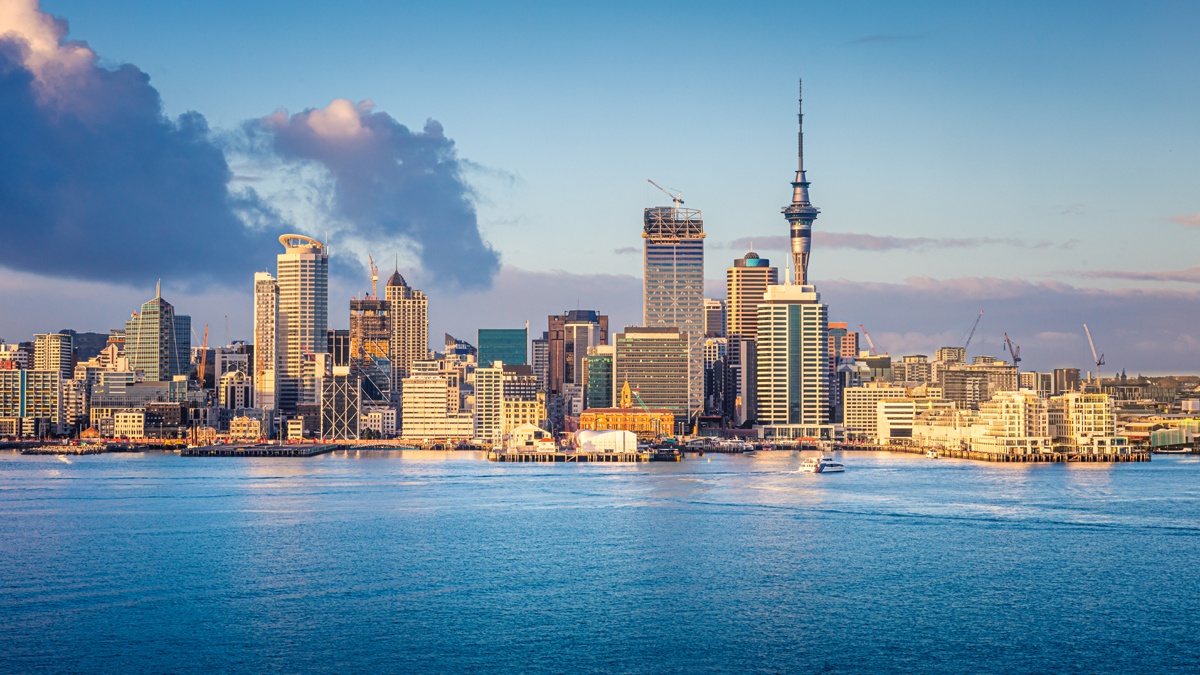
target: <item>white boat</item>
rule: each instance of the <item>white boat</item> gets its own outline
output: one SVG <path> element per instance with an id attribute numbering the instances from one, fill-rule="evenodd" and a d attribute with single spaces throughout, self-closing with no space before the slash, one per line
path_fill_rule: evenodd
<path id="1" fill-rule="evenodd" d="M 927 458 L 934 459 L 939 458 L 939 454 L 937 450 L 931 449 L 925 453 Z"/>
<path id="2" fill-rule="evenodd" d="M 802 464 L 800 468 L 800 472 L 807 473 L 824 473 L 845 472 L 845 466 L 831 457 L 820 456 L 807 458 Z"/>

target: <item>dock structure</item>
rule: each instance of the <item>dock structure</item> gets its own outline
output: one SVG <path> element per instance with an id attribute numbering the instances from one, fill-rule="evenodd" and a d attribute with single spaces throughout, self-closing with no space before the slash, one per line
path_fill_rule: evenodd
<path id="1" fill-rule="evenodd" d="M 871 451 L 896 452 L 925 455 L 928 450 L 933 449 L 942 457 L 1001 463 L 1063 463 L 1072 462 L 1095 463 L 1130 463 L 1151 461 L 1151 453 L 1147 451 L 1132 451 L 1120 454 L 1114 453 L 1109 454 L 1074 452 L 1061 452 L 1018 454 L 1006 454 L 982 452 L 963 448 L 929 448 L 913 445 L 881 445 L 835 444 L 834 449 L 841 451 Z"/>
<path id="2" fill-rule="evenodd" d="M 323 454 L 338 449 L 336 445 L 322 444 L 301 444 L 297 445 L 217 445 L 185 448 L 181 450 L 181 456 L 192 457 L 311 457 Z"/>
<path id="3" fill-rule="evenodd" d="M 643 451 L 609 452 L 574 452 L 521 450 L 495 451 L 488 452 L 488 461 L 501 462 L 530 462 L 545 463 L 568 462 L 633 463 L 657 461 L 680 461 L 682 455 L 678 452 L 649 450 Z"/>
<path id="4" fill-rule="evenodd" d="M 102 454 L 109 451 L 107 446 L 103 445 L 81 445 L 77 446 L 67 445 L 43 445 L 41 446 L 27 447 L 20 449 L 20 454 L 25 455 L 95 455 Z"/>

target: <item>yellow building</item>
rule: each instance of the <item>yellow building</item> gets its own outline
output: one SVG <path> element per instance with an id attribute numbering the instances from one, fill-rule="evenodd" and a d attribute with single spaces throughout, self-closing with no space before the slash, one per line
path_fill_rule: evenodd
<path id="1" fill-rule="evenodd" d="M 670 436 L 674 428 L 674 416 L 670 411 L 662 409 L 612 408 L 591 408 L 580 413 L 579 429 L 595 431 L 613 430 L 630 431 L 636 434 L 639 441 L 648 440 L 663 436 Z"/>

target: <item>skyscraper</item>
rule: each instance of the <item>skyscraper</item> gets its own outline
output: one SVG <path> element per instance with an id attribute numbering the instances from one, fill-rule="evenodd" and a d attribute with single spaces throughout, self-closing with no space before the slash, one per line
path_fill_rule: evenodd
<path id="1" fill-rule="evenodd" d="M 173 306 L 161 297 L 161 283 L 156 288 L 156 296 L 142 305 L 140 311 L 134 314 L 126 323 L 125 352 L 131 368 L 142 372 L 146 381 L 169 381 L 178 375 L 187 375 L 190 369 L 190 316 L 176 314 Z"/>
<path id="2" fill-rule="evenodd" d="M 561 393 L 565 384 L 583 384 L 583 360 L 587 356 L 589 348 L 608 344 L 608 317 L 593 310 L 571 310 L 559 315 L 549 315 L 548 320 L 547 342 L 548 358 L 548 392 Z"/>
<path id="3" fill-rule="evenodd" d="M 278 238 L 285 251 L 277 256 L 277 276 L 279 291 L 279 302 L 277 328 L 281 337 L 279 361 L 281 377 L 277 377 L 278 407 L 288 413 L 295 412 L 298 402 L 315 403 L 320 402 L 319 377 L 305 363 L 313 361 L 315 354 L 325 354 L 327 349 L 328 307 L 328 253 L 325 244 L 313 238 L 296 234 L 287 234 Z"/>
<path id="4" fill-rule="evenodd" d="M 390 326 L 390 339 L 387 351 L 391 364 L 393 386 L 397 388 L 400 381 L 411 374 L 414 362 L 427 359 L 429 351 L 428 324 L 428 299 L 422 291 L 410 287 L 397 269 L 389 279 L 385 290 Z"/>
<path id="5" fill-rule="evenodd" d="M 255 365 L 253 370 L 255 406 L 266 409 L 275 409 L 278 405 L 276 384 L 279 366 L 279 356 L 281 336 L 278 330 L 279 300 L 279 286 L 274 277 L 268 272 L 255 273 L 254 282 L 254 353 Z"/>
<path id="6" fill-rule="evenodd" d="M 727 296 L 726 305 L 726 336 L 738 335 L 746 339 L 754 339 L 757 329 L 757 307 L 762 301 L 768 286 L 778 284 L 778 269 L 770 266 L 770 259 L 760 258 L 755 252 L 748 252 L 741 258 L 735 260 L 732 267 L 727 268 L 726 275 Z"/>
<path id="7" fill-rule="evenodd" d="M 704 302 L 705 314 L 705 337 L 725 337 L 725 330 L 726 320 L 725 316 L 726 306 L 725 301 L 720 299 L 705 298 Z"/>
<path id="8" fill-rule="evenodd" d="M 673 206 L 646 208 L 644 214 L 644 327 L 677 329 L 686 338 L 688 345 L 687 378 L 687 404 L 684 410 L 674 411 L 678 419 L 687 420 L 702 411 L 704 392 L 703 341 L 705 331 L 703 249 L 704 232 L 701 212 L 696 209 L 683 208 L 681 199 L 676 198 Z"/>
<path id="9" fill-rule="evenodd" d="M 500 361 L 507 365 L 527 365 L 528 344 L 528 327 L 519 329 L 486 329 L 482 328 L 478 330 L 478 362 L 481 367 L 489 367 L 496 361 Z"/>
<path id="10" fill-rule="evenodd" d="M 795 178 L 791 184 L 793 188 L 792 203 L 782 209 L 790 228 L 793 274 L 793 284 L 798 285 L 808 285 L 808 266 L 811 242 L 811 226 L 820 211 L 810 203 L 808 188 L 810 184 L 807 180 L 803 162 L 803 142 L 802 85 L 799 98 L 798 115 L 799 128 L 798 137 L 798 167 Z"/>
<path id="11" fill-rule="evenodd" d="M 689 335 L 677 328 L 657 327 L 626 327 L 624 332 L 615 336 L 612 384 L 614 389 L 613 399 L 626 384 L 635 395 L 634 406 L 669 410 L 675 417 L 677 430 L 682 430 L 689 422 L 688 413 L 690 403 L 689 376 Z"/>
<path id="12" fill-rule="evenodd" d="M 819 437 L 828 433 L 829 416 L 828 329 L 828 307 L 820 302 L 820 296 L 812 285 L 776 285 L 770 287 L 758 308 L 757 359 L 757 422 L 765 428 L 764 437 L 777 438 Z"/>

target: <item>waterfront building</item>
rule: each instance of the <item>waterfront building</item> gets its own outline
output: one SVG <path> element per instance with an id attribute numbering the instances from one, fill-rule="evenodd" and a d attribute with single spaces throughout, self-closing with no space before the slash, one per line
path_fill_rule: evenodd
<path id="1" fill-rule="evenodd" d="M 529 424 L 544 428 L 548 426 L 546 403 L 546 393 L 539 389 L 532 367 L 527 365 L 513 365 L 503 364 L 501 425 L 500 432 L 501 438 L 507 437 L 516 427 Z"/>
<path id="2" fill-rule="evenodd" d="M 669 411 L 682 432 L 690 419 L 690 334 L 676 328 L 654 327 L 626 327 L 624 333 L 615 335 L 613 370 L 614 393 L 627 385 L 631 389 L 638 406 Z"/>
<path id="3" fill-rule="evenodd" d="M 133 439 L 141 439 L 145 437 L 145 431 L 146 413 L 141 410 L 123 410 L 114 413 L 112 417 L 113 427 L 112 436 L 116 438 Z"/>
<path id="4" fill-rule="evenodd" d="M 615 355 L 615 347 L 608 344 L 589 348 L 589 353 L 585 360 L 584 375 L 585 398 L 584 409 L 599 408 L 608 408 L 613 406 L 613 363 Z"/>
<path id="5" fill-rule="evenodd" d="M 909 392 L 904 386 L 881 382 L 869 382 L 860 386 L 845 389 L 843 393 L 843 411 L 842 418 L 847 436 L 874 440 L 878 436 L 878 403 L 885 399 L 900 399 L 908 397 Z"/>
<path id="6" fill-rule="evenodd" d="M 364 407 L 360 423 L 364 438 L 367 431 L 371 431 L 379 438 L 390 438 L 396 435 L 397 430 L 397 410 L 393 407 Z"/>
<path id="7" fill-rule="evenodd" d="M 704 384 L 703 359 L 703 338 L 705 333 L 704 286 L 704 231 L 701 211 L 682 207 L 682 200 L 677 199 L 672 207 L 654 207 L 645 209 L 643 222 L 644 256 L 643 322 L 645 327 L 674 330 L 685 338 L 687 346 L 687 400 L 684 409 L 676 412 L 677 420 L 689 420 L 703 410 Z"/>
<path id="8" fill-rule="evenodd" d="M 312 237 L 289 233 L 278 238 L 285 251 L 277 256 L 277 280 L 279 291 L 277 330 L 280 338 L 279 369 L 276 381 L 278 407 L 286 413 L 294 413 L 301 403 L 317 403 L 321 397 L 317 377 L 324 372 L 314 372 L 310 365 L 316 354 L 328 354 L 328 269 L 329 257 L 326 245 Z M 315 432 L 316 425 L 305 428 Z"/>
<path id="9" fill-rule="evenodd" d="M 67 333 L 35 334 L 34 363 L 34 370 L 58 370 L 63 380 L 72 378 L 74 366 L 72 334 Z"/>
<path id="10" fill-rule="evenodd" d="M 129 360 L 131 368 L 143 374 L 146 381 L 168 381 L 179 375 L 188 375 L 190 368 L 190 352 L 191 330 L 190 317 L 176 314 L 173 306 L 161 297 L 161 283 L 156 288 L 156 296 L 142 305 L 139 312 L 134 313 L 125 326 L 125 354 Z"/>
<path id="11" fill-rule="evenodd" d="M 269 272 L 259 272 L 254 275 L 254 336 L 254 406 L 265 409 L 274 409 L 278 407 L 277 386 L 277 376 L 280 364 L 279 357 L 284 337 L 279 330 L 279 287 L 276 279 Z"/>
<path id="12" fill-rule="evenodd" d="M 763 437 L 780 439 L 829 437 L 832 432 L 829 407 L 830 379 L 827 364 L 828 334 L 828 307 L 821 303 L 819 294 L 812 285 L 770 286 L 758 308 L 757 347 L 757 422 L 763 429 Z"/>
<path id="13" fill-rule="evenodd" d="M 65 422 L 63 410 L 63 382 L 59 370 L 0 370 L 0 418 L 24 420 L 45 420 L 43 425 L 47 432 L 57 434 L 65 432 Z"/>
<path id="14" fill-rule="evenodd" d="M 508 365 L 528 365 L 527 355 L 528 327 L 519 329 L 478 329 L 478 362 L 481 366 L 498 361 Z"/>
<path id="15" fill-rule="evenodd" d="M 247 440 L 252 441 L 265 439 L 267 436 L 265 425 L 263 420 L 244 415 L 232 418 L 230 425 L 229 435 L 232 440 Z"/>
<path id="16" fill-rule="evenodd" d="M 474 404 L 473 408 L 474 424 L 474 437 L 484 442 L 496 444 L 501 441 L 503 418 L 503 402 L 504 398 L 503 385 L 504 378 L 503 361 L 493 361 L 491 365 L 478 367 L 474 374 Z"/>
<path id="17" fill-rule="evenodd" d="M 613 430 L 633 432 L 639 441 L 654 441 L 666 436 L 672 436 L 677 429 L 675 415 L 669 410 L 658 408 L 650 408 L 640 401 L 636 405 L 633 389 L 627 384 L 623 384 L 620 391 L 618 405 L 614 407 L 596 408 L 583 411 L 579 416 L 579 431 L 602 431 Z"/>
<path id="18" fill-rule="evenodd" d="M 1032 391 L 1000 391 L 989 400 L 980 404 L 978 418 L 970 440 L 971 449 L 980 452 L 1005 455 L 1033 454 L 1051 452 L 1053 448 L 1049 431 L 1047 402 Z"/>
<path id="19" fill-rule="evenodd" d="M 882 398 L 877 403 L 876 418 L 876 431 L 873 441 L 885 445 L 896 441 L 907 442 L 913 438 L 913 426 L 918 415 L 931 410 L 953 411 L 955 407 L 954 403 L 940 398 L 940 392 L 936 393 L 931 392 L 926 396 L 918 396 L 914 394 L 901 398 Z"/>
<path id="20" fill-rule="evenodd" d="M 474 437 L 474 420 L 470 413 L 451 412 L 448 403 L 458 396 L 450 391 L 446 378 L 436 376 L 416 375 L 403 379 L 402 387 L 401 435 L 403 439 L 416 441 L 431 440 L 464 440 Z"/>
<path id="21" fill-rule="evenodd" d="M 721 299 L 704 298 L 705 324 L 705 337 L 725 337 L 725 326 L 726 322 L 725 311 L 725 301 Z"/>
<path id="22" fill-rule="evenodd" d="M 565 384 L 583 384 L 583 360 L 587 356 L 589 348 L 608 344 L 609 317 L 592 310 L 570 310 L 558 315 L 548 316 L 547 347 L 547 390 L 553 394 L 561 393 Z"/>
<path id="23" fill-rule="evenodd" d="M 360 435 L 361 381 L 357 375 L 353 374 L 349 366 L 333 366 L 331 374 L 321 378 L 321 387 L 319 436 L 323 439 L 343 440 L 358 439 Z"/>
<path id="24" fill-rule="evenodd" d="M 1072 392 L 1049 398 L 1049 432 L 1060 451 L 1074 453 L 1111 454 L 1128 452 L 1127 439 L 1117 435 L 1114 402 L 1109 394 Z"/>

